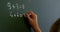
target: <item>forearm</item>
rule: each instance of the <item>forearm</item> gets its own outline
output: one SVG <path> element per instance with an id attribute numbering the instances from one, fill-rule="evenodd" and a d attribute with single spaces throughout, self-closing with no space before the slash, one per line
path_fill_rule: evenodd
<path id="1" fill-rule="evenodd" d="M 41 31 L 38 25 L 36 27 L 36 24 L 33 28 L 34 32 L 41 32 Z"/>

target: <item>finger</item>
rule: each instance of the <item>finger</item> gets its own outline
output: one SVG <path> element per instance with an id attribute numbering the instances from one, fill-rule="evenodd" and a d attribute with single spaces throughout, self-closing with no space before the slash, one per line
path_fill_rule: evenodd
<path id="1" fill-rule="evenodd" d="M 37 15 L 33 12 L 31 11 L 30 11 L 29 12 L 33 18 Z"/>
<path id="2" fill-rule="evenodd" d="M 29 13 L 29 11 L 25 13 L 25 17 L 28 13 L 29 16 L 31 13 Z"/>
<path id="3" fill-rule="evenodd" d="M 25 13 L 28 14 L 31 19 L 34 19 L 36 15 L 33 13 L 35 12 L 29 11 Z"/>
<path id="4" fill-rule="evenodd" d="M 27 13 L 25 14 L 27 19 L 31 20 L 30 14 Z"/>

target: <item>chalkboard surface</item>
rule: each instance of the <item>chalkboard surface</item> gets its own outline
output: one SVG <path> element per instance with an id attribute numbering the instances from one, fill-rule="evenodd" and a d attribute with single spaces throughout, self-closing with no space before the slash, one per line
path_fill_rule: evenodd
<path id="1" fill-rule="evenodd" d="M 50 32 L 50 29 L 53 23 L 59 18 L 60 18 L 60 0 L 0 0 L 0 32 L 30 32 L 30 28 L 27 27 L 29 26 L 25 24 L 28 22 L 26 22 L 24 17 L 21 15 L 24 15 L 26 11 L 31 10 L 38 15 L 38 22 L 40 29 L 41 27 L 42 32 Z"/>
<path id="2" fill-rule="evenodd" d="M 28 1 L 24 0 L 0 0 L 0 32 L 30 32 L 30 27 L 27 21 L 24 16 L 24 13 L 25 9 L 24 11 L 25 7 L 25 3 Z"/>

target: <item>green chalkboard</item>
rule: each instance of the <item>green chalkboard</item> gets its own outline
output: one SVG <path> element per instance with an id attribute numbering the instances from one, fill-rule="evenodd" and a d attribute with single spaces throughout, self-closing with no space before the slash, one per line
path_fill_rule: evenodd
<path id="1" fill-rule="evenodd" d="M 25 8 L 25 3 L 27 3 L 27 0 L 0 0 L 0 32 L 30 32 L 30 26 L 27 20 L 24 16 L 24 12 L 26 11 Z"/>

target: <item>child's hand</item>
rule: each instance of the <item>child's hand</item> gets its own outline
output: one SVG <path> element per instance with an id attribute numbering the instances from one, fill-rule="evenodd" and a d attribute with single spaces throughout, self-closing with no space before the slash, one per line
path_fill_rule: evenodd
<path id="1" fill-rule="evenodd" d="M 34 26 L 38 25 L 37 24 L 37 15 L 32 12 L 33 11 L 30 11 L 26 12 L 26 17 L 31 25 Z"/>
<path id="2" fill-rule="evenodd" d="M 28 20 L 30 24 L 36 32 L 41 32 L 40 31 L 40 29 L 38 25 L 37 19 L 37 15 L 31 11 L 27 11 L 29 12 L 25 12 L 27 13 L 25 14 L 27 19 L 28 19 Z M 36 31 L 36 30 L 37 30 L 38 31 Z"/>

